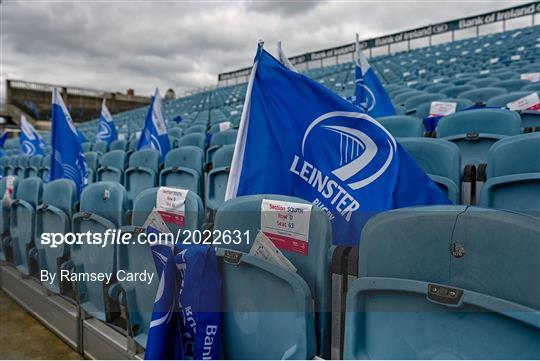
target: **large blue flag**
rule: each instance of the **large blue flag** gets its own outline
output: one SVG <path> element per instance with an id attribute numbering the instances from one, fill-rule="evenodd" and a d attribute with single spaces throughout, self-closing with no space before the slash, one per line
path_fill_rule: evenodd
<path id="1" fill-rule="evenodd" d="M 137 149 L 151 148 L 156 149 L 160 152 L 162 160 L 170 149 L 167 127 L 163 114 L 161 98 L 157 88 L 153 97 L 147 114 L 143 131 L 141 135 Z"/>
<path id="2" fill-rule="evenodd" d="M 248 87 L 226 194 L 226 199 L 244 195 L 259 194 L 278 194 L 296 196 L 312 202 L 327 212 L 332 222 L 334 244 L 357 244 L 363 224 L 376 212 L 414 205 L 439 204 L 450 204 L 449 200 L 396 141 L 385 128 L 357 107 L 323 86 L 303 75 L 290 71 L 263 49 L 260 44 L 256 57 Z"/>
<path id="3" fill-rule="evenodd" d="M 354 104 L 360 107 L 366 113 L 375 118 L 384 116 L 397 115 L 391 100 L 374 71 L 371 67 L 366 57 L 362 52 L 357 33 L 356 38 L 355 65 L 355 91 Z"/>
<path id="4" fill-rule="evenodd" d="M 20 126 L 20 143 L 19 154 L 22 155 L 32 156 L 37 155 L 43 155 L 44 153 L 42 149 L 43 140 L 32 125 L 26 118 L 24 115 L 21 115 Z"/>
<path id="5" fill-rule="evenodd" d="M 101 113 L 99 120 L 99 128 L 98 132 L 96 136 L 97 140 L 105 142 L 108 144 L 117 139 L 117 133 L 113 118 L 108 109 L 106 105 L 106 99 L 103 99 Z"/>
<path id="6" fill-rule="evenodd" d="M 88 183 L 88 171 L 81 145 L 78 136 L 78 132 L 74 125 L 60 93 L 58 89 L 54 87 L 52 98 L 52 124 L 51 137 L 52 155 L 49 176 L 49 180 L 64 178 L 73 180 L 77 187 L 78 195 Z"/>

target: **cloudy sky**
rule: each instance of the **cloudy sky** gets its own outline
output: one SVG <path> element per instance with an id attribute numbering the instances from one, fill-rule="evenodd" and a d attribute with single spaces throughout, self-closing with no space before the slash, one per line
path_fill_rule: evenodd
<path id="1" fill-rule="evenodd" d="M 269 49 L 274 52 L 276 42 L 281 39 L 289 56 L 351 42 L 356 31 L 363 39 L 432 23 L 508 7 L 525 1 L 326 1 L 322 2 L 304 1 L 162 1 L 158 2 L 94 1 L 67 2 L 53 1 L 2 1 L 0 5 L 1 17 L 0 22 L 2 97 L 6 78 L 36 81 L 124 92 L 128 88 L 134 88 L 137 94 L 149 95 L 156 85 L 164 90 L 171 87 L 179 93 L 185 90 L 217 84 L 217 73 L 250 65 L 258 39 L 264 39 Z"/>

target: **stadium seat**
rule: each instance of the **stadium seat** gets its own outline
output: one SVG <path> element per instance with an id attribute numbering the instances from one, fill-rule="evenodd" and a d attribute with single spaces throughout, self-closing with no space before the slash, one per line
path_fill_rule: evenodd
<path id="1" fill-rule="evenodd" d="M 206 164 L 212 165 L 215 152 L 221 147 L 225 145 L 231 144 L 235 144 L 237 135 L 237 130 L 226 130 L 228 131 L 218 132 L 212 135 L 210 142 L 209 147 L 206 151 Z"/>
<path id="2" fill-rule="evenodd" d="M 7 175 L 16 175 L 16 169 L 18 165 L 18 155 L 11 155 L 9 157 L 7 169 Z"/>
<path id="3" fill-rule="evenodd" d="M 467 91 L 471 90 L 476 88 L 475 87 L 470 85 L 458 85 L 456 86 L 448 87 L 440 90 L 440 93 L 444 94 L 449 98 L 455 98 L 460 94 L 466 91 Z"/>
<path id="4" fill-rule="evenodd" d="M 99 153 L 91 151 L 92 152 L 86 152 L 84 153 L 87 166 L 89 174 L 89 182 L 91 183 L 96 180 L 96 172 L 98 168 L 100 155 Z"/>
<path id="5" fill-rule="evenodd" d="M 82 151 L 85 152 L 91 151 L 92 149 L 91 150 L 92 146 L 91 143 L 87 142 L 85 142 L 81 144 Z"/>
<path id="6" fill-rule="evenodd" d="M 168 135 L 173 137 L 177 139 L 181 138 L 183 134 L 183 130 L 180 128 L 173 128 L 168 131 Z"/>
<path id="7" fill-rule="evenodd" d="M 91 150 L 95 152 L 102 153 L 106 153 L 108 150 L 108 144 L 105 142 L 99 141 L 97 142 L 92 144 Z"/>
<path id="8" fill-rule="evenodd" d="M 110 181 L 114 182 L 123 183 L 123 176 L 125 168 L 126 162 L 126 152 L 119 150 L 113 150 L 115 151 L 110 151 L 102 155 L 100 159 L 100 166 L 97 171 L 96 177 L 96 181 Z"/>
<path id="9" fill-rule="evenodd" d="M 495 143 L 489 150 L 487 158 L 487 179 L 482 188 L 480 202 L 481 206 L 513 210 L 540 215 L 540 133 L 536 132 L 505 138 Z"/>
<path id="10" fill-rule="evenodd" d="M 106 230 L 114 230 L 123 225 L 127 199 L 127 193 L 121 184 L 114 182 L 99 182 L 88 185 L 81 194 L 80 205 L 80 212 L 73 215 L 72 230 L 76 234 L 90 232 L 94 234 L 100 233 L 105 234 Z M 101 247 L 83 242 L 82 244 L 75 243 L 71 249 L 72 271 L 77 272 L 116 272 L 116 246 Z M 114 307 L 108 291 L 111 286 L 103 282 L 87 282 L 83 281 L 77 283 L 78 301 L 83 310 L 97 319 L 103 321 L 108 321 L 112 319 L 113 313 L 118 311 L 118 307 Z"/>
<path id="11" fill-rule="evenodd" d="M 487 101 L 486 104 L 487 107 L 506 107 L 507 104 L 521 98 L 530 94 L 530 92 L 517 91 L 504 94 L 500 95 L 492 98 Z"/>
<path id="12" fill-rule="evenodd" d="M 530 82 L 526 80 L 516 79 L 511 79 L 507 80 L 503 80 L 499 82 L 492 84 L 492 86 L 506 89 L 509 92 L 514 92 L 518 91 L 524 86 L 530 84 Z"/>
<path id="13" fill-rule="evenodd" d="M 119 139 L 112 141 L 110 144 L 110 150 L 119 150 L 126 151 L 127 144 L 126 140 L 120 139 Z"/>
<path id="14" fill-rule="evenodd" d="M 522 87 L 521 91 L 540 91 L 540 83 L 530 83 Z"/>
<path id="15" fill-rule="evenodd" d="M 199 133 L 191 133 L 193 134 L 188 134 L 183 136 L 179 139 L 178 143 L 178 147 L 189 146 L 194 146 L 198 147 L 203 150 L 205 149 L 206 145 L 206 138 L 205 134 Z"/>
<path id="16" fill-rule="evenodd" d="M 454 204 L 460 204 L 461 167 L 460 150 L 458 146 L 451 142 L 443 139 L 423 138 L 402 138 L 397 140 L 415 160 L 418 164 L 445 193 Z"/>
<path id="17" fill-rule="evenodd" d="M 27 168 L 29 165 L 29 161 L 30 157 L 26 155 L 20 155 L 19 157 L 18 155 L 18 160 L 17 164 L 15 168 L 15 175 L 20 178 L 25 178 L 27 175 Z"/>
<path id="18" fill-rule="evenodd" d="M 155 275 L 150 285 L 139 282 L 118 282 L 124 291 L 130 328 L 128 332 L 138 345 L 145 348 L 146 346 L 155 297 L 158 288 L 159 278 Z M 149 244 L 137 244 L 119 245 L 117 259 L 118 269 L 128 272 L 151 272 L 155 274 L 155 264 Z M 122 227 L 122 231 L 137 234 L 142 228 L 149 214 L 156 205 L 156 196 L 159 188 L 153 188 L 142 191 L 134 201 L 131 226 Z M 188 192 L 185 201 L 185 224 L 180 228 L 193 231 L 201 228 L 204 217 L 204 210 L 201 199 L 192 192 Z M 173 224 L 167 224 L 173 234 L 177 233 L 179 227 Z"/>
<path id="19" fill-rule="evenodd" d="M 428 101 L 432 101 L 439 100 L 445 98 L 445 95 L 441 94 L 421 94 L 419 95 L 413 96 L 406 100 L 404 104 L 406 111 L 407 114 L 414 114 L 416 110 L 417 106 Z"/>
<path id="20" fill-rule="evenodd" d="M 129 165 L 124 174 L 124 184 L 128 195 L 129 205 L 130 206 L 137 195 L 143 191 L 143 190 L 157 186 L 160 162 L 160 152 L 157 150 L 148 148 L 136 151 L 130 156 Z"/>
<path id="21" fill-rule="evenodd" d="M 184 135 L 196 133 L 201 133 L 205 134 L 207 129 L 206 126 L 202 125 L 195 125 L 185 129 L 184 134 Z"/>
<path id="22" fill-rule="evenodd" d="M 537 256 L 540 252 L 540 219 L 515 213 L 460 206 L 408 208 L 383 213 L 371 219 L 364 227 L 361 238 L 358 263 L 359 277 L 348 290 L 347 298 L 344 349 L 344 359 L 493 359 L 497 358 L 532 359 L 540 357 L 540 327 L 537 316 L 540 309 L 540 288 L 536 287 L 540 280 L 540 262 Z"/>
<path id="23" fill-rule="evenodd" d="M 483 105 L 490 99 L 496 96 L 502 95 L 507 93 L 507 90 L 503 88 L 487 87 L 483 88 L 478 88 L 470 90 L 461 93 L 456 97 L 461 98 L 468 99 L 475 103 L 479 105 Z"/>
<path id="24" fill-rule="evenodd" d="M 160 178 L 159 185 L 187 189 L 199 195 L 202 195 L 202 170 L 204 159 L 204 152 L 200 148 L 193 146 L 184 146 L 172 150 L 168 152 L 165 158 L 164 167 L 160 174 Z"/>
<path id="25" fill-rule="evenodd" d="M 414 97 L 414 96 L 421 95 L 425 95 L 426 93 L 422 91 L 416 90 L 411 89 L 411 90 L 401 93 L 400 93 L 393 98 L 392 101 L 395 105 L 404 105 L 407 100 Z"/>
<path id="26" fill-rule="evenodd" d="M 41 155 L 35 155 L 31 157 L 30 158 L 27 169 L 27 176 L 30 177 L 39 177 L 40 169 L 42 164 L 43 156 Z"/>
<path id="27" fill-rule="evenodd" d="M 489 77 L 485 77 L 487 78 L 474 79 L 467 82 L 466 84 L 469 85 L 473 86 L 477 88 L 481 88 L 490 87 L 494 84 L 499 82 L 499 78 Z"/>
<path id="28" fill-rule="evenodd" d="M 421 137 L 423 134 L 423 128 L 422 121 L 415 117 L 403 115 L 397 115 L 395 116 L 389 116 L 377 118 L 377 121 L 395 137 Z"/>
<path id="29" fill-rule="evenodd" d="M 15 197 L 11 205 L 11 213 L 10 226 L 11 238 L 10 245 L 13 251 L 13 263 L 22 274 L 29 275 L 31 271 L 30 267 L 31 249 L 34 248 L 34 243 L 36 207 L 41 203 L 42 191 L 42 180 L 37 177 L 32 177 L 21 180 L 18 185 L 15 193 Z"/>
<path id="30" fill-rule="evenodd" d="M 229 145 L 224 145 L 215 152 L 214 159 L 213 168 L 209 171 L 207 183 L 208 187 L 205 193 L 206 197 L 206 206 L 214 213 L 224 201 L 232 158 L 233 157 L 235 145 L 231 144 Z"/>
<path id="31" fill-rule="evenodd" d="M 43 181 L 47 181 L 48 179 L 50 167 L 51 160 L 51 156 L 49 155 L 45 155 L 42 160 L 41 166 L 39 170 L 39 176 Z"/>
<path id="32" fill-rule="evenodd" d="M 225 245 L 217 250 L 222 276 L 223 291 L 222 344 L 224 358 L 229 359 L 265 358 L 272 359 L 312 359 L 316 354 L 325 358 L 329 357 L 330 333 L 330 286 L 331 227 L 328 219 L 322 208 L 312 207 L 309 225 L 309 252 L 305 255 L 282 249 L 284 255 L 298 269 L 296 273 L 248 254 L 252 245 L 245 242 Z M 264 199 L 300 203 L 308 203 L 298 198 L 274 195 L 239 196 L 222 204 L 215 217 L 214 231 L 238 230 L 242 233 L 248 231 L 253 240 L 261 228 L 261 204 Z M 248 329 L 250 337 L 242 337 Z M 264 291 L 259 287 L 264 283 Z"/>
<path id="33" fill-rule="evenodd" d="M 36 220 L 35 247 L 37 251 L 37 256 L 39 269 L 46 270 L 52 274 L 59 275 L 63 265 L 69 258 L 69 245 L 65 244 L 60 244 L 56 248 L 49 245 L 45 245 L 38 241 L 43 233 L 57 233 L 66 234 L 71 231 L 71 218 L 74 211 L 77 194 L 76 185 L 72 180 L 64 179 L 58 179 L 44 185 L 42 203 L 36 208 Z M 56 295 L 62 293 L 61 286 L 60 277 L 55 277 L 52 284 L 44 281 L 43 285 Z"/>
<path id="34" fill-rule="evenodd" d="M 519 115 L 512 111 L 496 109 L 479 109 L 460 112 L 444 117 L 440 120 L 437 130 L 437 137 L 449 140 L 457 144 L 461 151 L 462 166 L 469 165 L 475 165 L 485 162 L 489 148 L 492 144 L 506 136 L 519 134 L 521 129 Z"/>
<path id="35" fill-rule="evenodd" d="M 0 261 L 6 261 L 5 247 L 11 242 L 10 237 L 10 226 L 11 204 L 8 197 L 6 199 L 6 193 L 8 181 L 8 177 L 6 176 L 1 178 L 0 183 L 0 197 L 2 201 L 0 205 Z M 14 195 L 11 197 L 13 198 L 16 193 L 18 182 L 17 177 L 13 176 L 13 187 Z"/>

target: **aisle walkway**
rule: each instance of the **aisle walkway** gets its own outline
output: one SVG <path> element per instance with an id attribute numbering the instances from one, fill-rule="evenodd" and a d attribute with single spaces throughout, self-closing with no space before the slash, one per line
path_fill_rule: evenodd
<path id="1" fill-rule="evenodd" d="M 82 359 L 81 355 L 76 352 L 29 314 L 3 292 L 0 290 L 0 359 Z"/>

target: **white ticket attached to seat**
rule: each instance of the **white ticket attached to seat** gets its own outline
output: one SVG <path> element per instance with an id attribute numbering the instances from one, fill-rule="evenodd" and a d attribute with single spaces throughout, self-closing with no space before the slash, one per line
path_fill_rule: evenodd
<path id="1" fill-rule="evenodd" d="M 520 78 L 523 80 L 527 80 L 534 83 L 539 82 L 540 82 L 540 72 L 537 72 L 533 73 L 525 73 L 521 74 Z"/>
<path id="2" fill-rule="evenodd" d="M 530 93 L 531 94 L 516 100 L 507 104 L 507 107 L 511 110 L 515 111 L 528 110 L 540 110 L 540 100 L 537 92 Z"/>
<path id="3" fill-rule="evenodd" d="M 231 122 L 227 121 L 225 122 L 220 122 L 219 125 L 219 130 L 221 131 L 225 131 L 231 128 Z"/>
<path id="4" fill-rule="evenodd" d="M 185 225 L 185 201 L 188 191 L 189 190 L 167 187 L 160 187 L 157 193 L 156 200 L 156 209 L 166 223 L 172 223 L 181 226 Z"/>
<path id="5" fill-rule="evenodd" d="M 273 263 L 290 271 L 296 273 L 297 269 L 283 254 L 274 244 L 263 232 L 259 231 L 251 248 L 249 254 L 253 256 L 261 258 L 269 262 Z"/>
<path id="6" fill-rule="evenodd" d="M 433 101 L 430 107 L 429 114 L 433 116 L 446 116 L 452 114 L 456 112 L 457 104 L 458 103 L 452 102 Z"/>
<path id="7" fill-rule="evenodd" d="M 308 254 L 309 227 L 312 205 L 308 204 L 264 199 L 261 204 L 261 230 L 274 244 L 277 248 L 304 255 Z"/>

